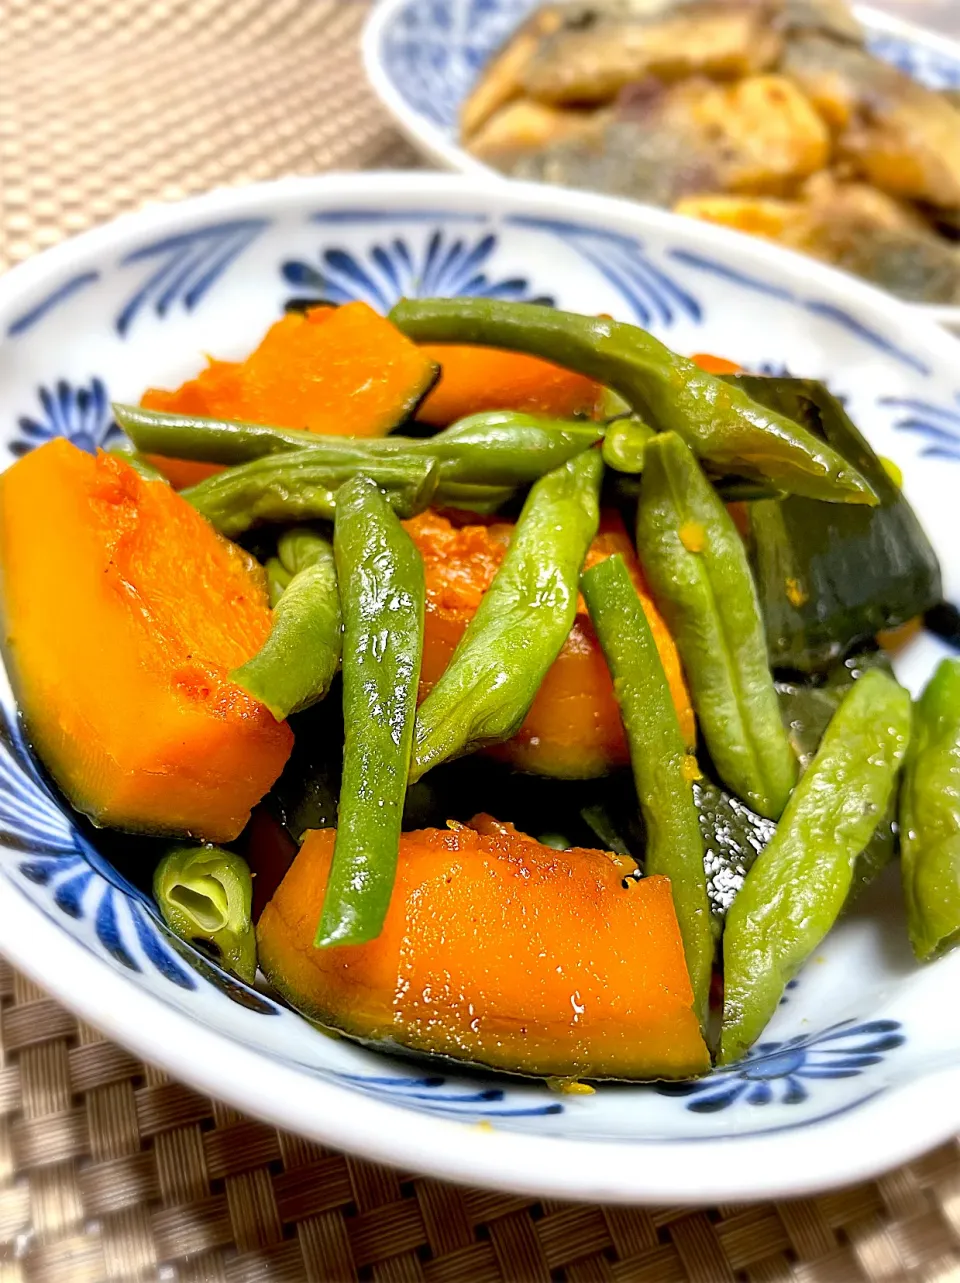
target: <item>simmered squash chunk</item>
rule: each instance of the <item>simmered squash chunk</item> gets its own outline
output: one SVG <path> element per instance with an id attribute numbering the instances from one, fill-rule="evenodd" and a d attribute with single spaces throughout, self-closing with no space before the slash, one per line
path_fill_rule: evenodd
<path id="1" fill-rule="evenodd" d="M 592 380 L 535 357 L 524 354 L 468 345 L 421 345 L 421 352 L 441 368 L 440 380 L 417 411 L 417 417 L 428 424 L 443 427 L 471 414 L 489 410 L 513 410 L 564 417 L 593 413 L 603 392 L 602 388 Z"/>
<path id="2" fill-rule="evenodd" d="M 572 629 L 557 660 L 549 670 L 519 732 L 513 739 L 489 752 L 525 771 L 564 778 L 592 778 L 629 762 L 629 754 L 611 677 L 583 601 Z M 442 515 L 430 511 L 406 523 L 424 559 L 427 591 L 424 646 L 420 691 L 421 701 L 441 676 L 501 561 L 513 527 L 507 524 L 455 526 Z M 616 513 L 604 513 L 599 534 L 586 557 L 587 568 L 618 552 L 624 557 L 650 623 L 669 682 L 685 739 L 692 745 L 695 737 L 694 717 L 675 644 L 647 589 L 637 557 L 625 528 Z"/>
<path id="3" fill-rule="evenodd" d="M 242 362 L 211 361 L 206 369 L 174 391 L 149 389 L 140 402 L 145 408 L 311 430 L 319 433 L 367 437 L 384 436 L 410 416 L 437 379 L 439 369 L 433 360 L 366 304 L 357 301 L 338 308 L 316 307 L 303 314 L 289 313 L 270 327 L 256 349 Z M 177 484 L 191 483 L 210 473 L 210 465 L 168 463 L 155 457 L 152 461 Z"/>
<path id="4" fill-rule="evenodd" d="M 679 1078 L 708 1071 L 709 1057 L 700 1032 L 667 878 L 625 881 L 621 857 L 584 849 L 557 852 L 503 826 L 504 831 L 481 834 L 470 828 L 418 831 L 402 835 L 397 879 L 383 930 L 376 940 L 357 946 L 317 949 L 312 946 L 333 854 L 334 830 L 312 830 L 258 924 L 260 965 L 285 998 L 311 1018 L 363 1040 L 389 1040 L 418 1052 L 445 1055 L 493 1068 L 537 1076 L 612 1078 Z"/>
<path id="5" fill-rule="evenodd" d="M 0 593 L 8 667 L 31 740 L 71 802 L 99 825 L 225 841 L 238 836 L 252 807 L 276 780 L 293 746 L 290 729 L 228 679 L 230 671 L 256 653 L 270 631 L 270 615 L 262 572 L 244 551 L 224 539 L 164 482 L 146 482 L 125 461 L 103 454 L 93 458 L 60 438 L 30 453 L 0 476 Z"/>

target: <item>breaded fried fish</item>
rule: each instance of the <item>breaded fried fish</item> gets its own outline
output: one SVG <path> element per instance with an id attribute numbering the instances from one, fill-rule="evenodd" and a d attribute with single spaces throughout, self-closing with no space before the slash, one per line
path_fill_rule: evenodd
<path id="1" fill-rule="evenodd" d="M 816 33 L 802 33 L 788 43 L 782 70 L 803 90 L 838 133 L 838 154 L 875 186 L 891 194 L 948 208 L 960 207 L 960 111 L 942 95 L 926 89 L 895 68 L 881 62 L 859 47 L 838 42 Z"/>
<path id="2" fill-rule="evenodd" d="M 677 212 L 772 240 L 860 276 L 906 300 L 944 305 L 960 303 L 960 250 L 937 234 L 929 222 L 916 210 L 863 183 L 840 182 L 826 172 L 811 179 L 799 199 L 789 201 L 765 198 L 725 196 L 690 197 L 677 203 Z"/>
<path id="3" fill-rule="evenodd" d="M 567 134 L 565 138 L 542 150 L 514 151 L 511 157 L 491 150 L 486 156 L 515 176 L 586 187 L 666 206 L 689 194 L 710 191 L 784 194 L 792 191 L 829 161 L 829 130 L 810 104 L 790 82 L 777 75 L 762 75 L 723 85 L 698 76 L 667 87 L 649 81 L 621 102 L 618 112 Z"/>

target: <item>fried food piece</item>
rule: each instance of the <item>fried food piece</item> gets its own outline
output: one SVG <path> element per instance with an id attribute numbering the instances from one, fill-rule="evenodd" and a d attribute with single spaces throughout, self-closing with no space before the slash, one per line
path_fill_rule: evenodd
<path id="1" fill-rule="evenodd" d="M 546 149 L 497 156 L 496 164 L 515 176 L 586 187 L 667 206 L 688 195 L 712 192 L 787 195 L 829 162 L 830 138 L 824 122 L 796 87 L 780 76 L 766 74 L 725 86 L 700 77 L 666 88 L 648 81 L 623 100 L 619 117 L 600 120 L 594 129 L 573 135 Z"/>
<path id="2" fill-rule="evenodd" d="M 815 33 L 803 33 L 788 43 L 782 70 L 804 92 L 838 135 L 838 153 L 858 174 L 888 194 L 948 208 L 960 207 L 960 111 L 943 96 L 924 87 L 860 48 L 832 40 Z"/>
<path id="3" fill-rule="evenodd" d="M 791 246 L 862 277 L 908 301 L 936 304 L 960 303 L 960 251 L 936 233 L 932 226 L 914 209 L 866 184 L 837 182 L 829 173 L 813 178 L 806 188 L 806 216 L 787 239 Z"/>
<path id="4" fill-rule="evenodd" d="M 862 30 L 842 0 L 587 0 L 583 3 L 548 4 L 523 23 L 484 69 L 461 111 L 461 134 L 468 142 L 495 113 L 525 95 L 546 104 L 600 104 L 612 102 L 623 88 L 651 75 L 667 82 L 701 74 L 720 79 L 736 79 L 774 68 L 783 53 L 784 41 L 799 31 L 817 31 L 843 40 L 862 41 Z"/>
<path id="5" fill-rule="evenodd" d="M 696 131 L 715 143 L 721 157 L 722 187 L 731 192 L 779 192 L 823 168 L 829 162 L 830 142 L 828 130 L 808 99 L 789 81 L 778 75 L 751 76 L 729 87 L 711 85 L 701 81 L 679 87 L 672 111 L 682 114 L 687 110 Z"/>
<path id="6" fill-rule="evenodd" d="M 676 203 L 673 212 L 776 242 L 786 242 L 792 230 L 798 223 L 802 224 L 806 216 L 805 207 L 801 202 L 765 197 L 718 195 L 704 195 L 684 198 Z"/>
<path id="7" fill-rule="evenodd" d="M 556 104 L 610 102 L 626 86 L 651 75 L 668 82 L 699 74 L 732 80 L 771 68 L 782 54 L 782 37 L 766 23 L 763 10 L 755 7 L 732 8 L 713 5 L 695 5 L 689 10 L 647 21 L 639 19 L 596 21 L 584 26 L 568 23 L 539 43 L 535 53 L 526 61 L 521 79 L 527 95 L 542 102 Z"/>
<path id="8" fill-rule="evenodd" d="M 809 180 L 802 200 L 790 201 L 727 196 L 705 196 L 686 199 L 677 203 L 675 211 L 775 241 L 858 275 L 904 299 L 915 302 L 948 304 L 960 301 L 960 251 L 938 235 L 917 211 L 863 183 L 839 183 L 831 174 L 820 174 Z"/>
<path id="9" fill-rule="evenodd" d="M 515 32 L 497 55 L 488 63 L 476 85 L 461 107 L 460 120 L 463 139 L 469 140 L 496 113 L 523 94 L 523 74 L 543 38 L 559 29 L 564 20 L 562 9 L 555 6 L 546 6 L 535 13 Z"/>
<path id="10" fill-rule="evenodd" d="M 525 98 L 505 105 L 489 118 L 474 134 L 470 141 L 469 150 L 479 159 L 497 166 L 509 161 L 509 157 L 546 149 L 568 139 L 588 135 L 600 128 L 600 113 L 549 106 Z"/>

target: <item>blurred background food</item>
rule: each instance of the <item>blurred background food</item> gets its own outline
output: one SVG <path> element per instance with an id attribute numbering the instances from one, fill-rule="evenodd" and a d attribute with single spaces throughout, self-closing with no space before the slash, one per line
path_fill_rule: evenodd
<path id="1" fill-rule="evenodd" d="M 537 9 L 482 71 L 461 113 L 461 138 L 474 157 L 511 176 L 576 186 L 632 198 L 774 240 L 851 271 L 912 302 L 960 304 L 960 94 L 929 90 L 867 52 L 861 27 L 844 0 L 569 0 Z"/>

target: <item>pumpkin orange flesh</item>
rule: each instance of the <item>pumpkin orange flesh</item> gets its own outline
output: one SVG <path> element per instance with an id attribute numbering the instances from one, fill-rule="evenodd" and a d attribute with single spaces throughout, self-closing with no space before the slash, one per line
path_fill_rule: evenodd
<path id="1" fill-rule="evenodd" d="M 657 876 L 625 885 L 619 858 L 594 850 L 555 851 L 517 833 L 484 835 L 462 826 L 453 830 L 425 830 L 402 835 L 397 879 L 384 927 L 378 939 L 360 946 L 314 949 L 313 940 L 331 864 L 335 832 L 312 830 L 258 924 L 259 959 L 266 976 L 293 1005 L 320 1023 L 368 1041 L 388 1040 L 418 1052 L 444 1055 L 493 1068 L 540 1076 L 640 1079 L 685 1077 L 709 1070 L 709 1056 L 700 1034 L 668 880 Z"/>
<path id="2" fill-rule="evenodd" d="M 175 391 L 153 388 L 148 389 L 140 400 L 143 407 L 164 412 L 215 418 L 232 418 L 241 392 L 240 377 L 241 363 L 224 361 L 208 358 L 208 365 L 196 378 L 188 381 Z M 169 480 L 176 489 L 183 489 L 223 470 L 224 465 L 177 459 L 156 455 L 147 455 L 148 461 Z"/>
<path id="3" fill-rule="evenodd" d="M 164 482 L 145 482 L 129 464 L 103 453 L 95 458 L 58 439 L 30 453 L 0 476 L 0 556 L 4 633 L 9 671 L 31 741 L 72 803 L 100 825 L 219 841 L 231 840 L 241 832 L 252 807 L 276 780 L 293 746 L 290 729 L 228 679 L 229 672 L 257 652 L 270 630 L 270 615 L 262 573 L 247 553 L 224 539 Z"/>
<path id="4" fill-rule="evenodd" d="M 417 411 L 418 419 L 434 426 L 445 427 L 463 417 L 483 411 L 505 409 L 563 417 L 594 413 L 604 389 L 594 381 L 532 356 L 484 347 L 437 344 L 424 344 L 420 350 L 441 368 L 440 380 Z"/>
<path id="5" fill-rule="evenodd" d="M 390 323 L 362 302 L 353 302 L 338 308 L 318 307 L 304 314 L 290 313 L 271 326 L 256 349 L 242 362 L 211 361 L 208 368 L 173 392 L 150 388 L 140 402 L 146 408 L 310 430 L 320 433 L 366 437 L 384 436 L 410 416 L 439 375 L 435 363 Z M 180 461 L 174 478 L 162 460 L 151 460 L 180 485 L 184 476 L 201 480 L 194 463 L 185 474 Z"/>
<path id="6" fill-rule="evenodd" d="M 557 660 L 549 670 L 518 734 L 489 752 L 528 772 L 564 778 L 592 778 L 629 763 L 629 752 L 609 670 L 582 599 L 574 624 Z M 445 517 L 429 511 L 405 523 L 424 559 L 427 594 L 424 645 L 419 694 L 421 701 L 441 676 L 503 557 L 513 527 L 506 524 L 455 527 Z M 629 536 L 617 514 L 604 512 L 600 531 L 587 555 L 587 568 L 618 552 L 624 557 L 650 624 L 669 683 L 684 738 L 691 747 L 695 741 L 695 720 L 676 646 L 651 597 Z"/>
<path id="7" fill-rule="evenodd" d="M 728 359 L 705 353 L 696 353 L 690 359 L 703 371 L 714 375 L 737 374 L 744 372 L 742 366 Z"/>

